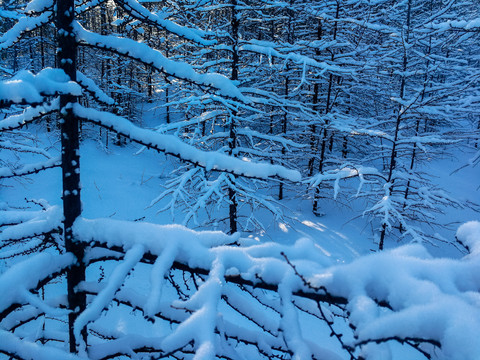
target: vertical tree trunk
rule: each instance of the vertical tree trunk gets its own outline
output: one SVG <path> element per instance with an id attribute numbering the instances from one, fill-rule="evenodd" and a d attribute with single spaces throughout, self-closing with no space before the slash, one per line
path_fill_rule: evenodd
<path id="1" fill-rule="evenodd" d="M 287 129 L 288 115 L 287 111 L 284 111 L 282 122 L 282 135 L 286 138 Z M 283 182 L 280 182 L 279 186 L 278 199 L 282 200 L 284 196 L 284 186 Z M 289 79 L 288 75 L 285 79 L 285 98 L 287 99 L 289 95 Z M 282 160 L 285 156 L 286 152 L 285 146 L 282 146 L 281 152 L 281 156 Z M 288 73 L 288 65 L 286 69 Z"/>
<path id="2" fill-rule="evenodd" d="M 390 155 L 389 169 L 388 173 L 387 182 L 392 184 L 389 186 L 387 196 L 392 195 L 394 184 L 393 173 L 396 167 L 397 159 L 397 150 L 400 128 L 403 113 L 402 105 L 398 105 L 397 114 L 395 127 L 394 138 Z M 408 59 L 407 48 L 404 47 L 402 66 L 402 74 L 400 88 L 400 99 L 403 99 L 405 95 L 406 83 L 406 78 L 405 74 L 408 66 Z M 411 10 L 412 0 L 408 0 L 407 8 L 405 44 L 408 44 L 409 40 L 411 20 Z M 387 224 L 383 222 L 381 230 L 379 245 L 379 250 L 383 250 L 384 246 L 384 241 L 386 233 Z"/>
<path id="3" fill-rule="evenodd" d="M 62 158 L 63 199 L 64 219 L 64 234 L 66 250 L 74 255 L 77 263 L 67 270 L 68 308 L 72 311 L 69 315 L 69 344 L 70 352 L 77 353 L 77 344 L 80 339 L 75 339 L 73 328 L 74 323 L 79 313 L 86 308 L 86 299 L 85 294 L 76 291 L 77 284 L 85 280 L 85 267 L 83 263 L 84 251 L 84 246 L 73 239 L 72 225 L 81 212 L 80 189 L 79 144 L 78 119 L 74 114 L 70 105 L 77 101 L 76 97 L 69 95 L 61 95 L 60 100 Z M 58 32 L 57 39 L 58 44 L 57 61 L 60 68 L 74 81 L 76 80 L 76 42 L 72 27 L 72 23 L 74 19 L 74 0 L 59 0 L 57 4 L 57 10 L 56 19 Z M 84 341 L 87 335 L 83 331 Z"/>
<path id="4" fill-rule="evenodd" d="M 294 29 L 294 24 L 295 14 L 293 9 L 293 5 L 294 1 L 290 0 L 289 7 L 287 10 L 288 16 L 288 27 L 287 42 L 291 45 L 294 41 L 295 36 Z M 282 135 L 286 138 L 287 131 L 288 117 L 288 111 L 284 110 L 282 122 Z M 287 63 L 286 70 L 285 85 L 284 92 L 286 101 L 288 100 L 289 94 L 289 67 Z M 282 181 L 279 185 L 278 199 L 282 200 L 284 196 L 284 184 Z M 286 151 L 285 147 L 282 145 L 281 155 L 282 159 L 285 157 Z"/>
<path id="5" fill-rule="evenodd" d="M 308 175 L 309 177 L 313 176 L 315 160 L 315 155 L 317 151 L 317 143 L 318 145 L 316 124 L 312 124 L 310 127 L 310 135 L 311 133 L 310 142 L 310 149 L 313 156 L 309 159 L 308 168 Z M 314 84 L 312 104 L 313 104 L 313 111 L 316 112 L 318 111 L 319 94 L 320 86 L 318 81 L 320 77 L 316 76 L 316 80 Z M 323 32 L 322 24 L 322 20 L 319 18 L 317 28 L 317 40 L 322 40 Z M 320 55 L 320 51 L 316 48 L 315 53 L 317 59 Z"/>
<path id="6" fill-rule="evenodd" d="M 328 138 L 328 120 L 325 120 L 322 133 L 322 140 L 320 153 L 319 166 L 319 173 L 322 173 L 324 169 L 325 157 L 326 149 Z M 331 100 L 332 96 L 333 84 L 334 79 L 333 74 L 329 74 L 329 81 L 327 95 L 325 110 L 325 115 L 329 114 L 331 107 Z M 318 208 L 319 203 L 320 193 L 319 187 L 316 187 L 313 203 L 312 210 L 315 215 L 320 215 Z M 335 41 L 337 37 L 338 22 L 335 22 L 333 32 L 333 40 Z M 340 3 L 337 3 L 336 12 L 336 17 L 338 20 L 340 9 Z M 335 52 L 331 49 L 331 58 L 332 64 L 335 59 Z"/>
<path id="7" fill-rule="evenodd" d="M 231 16 L 231 27 L 233 44 L 232 45 L 232 65 L 231 80 L 236 81 L 238 80 L 239 55 L 238 51 L 239 29 L 240 23 L 237 11 L 237 0 L 232 0 L 231 3 L 232 7 Z M 238 208 L 237 199 L 237 192 L 231 187 L 228 188 L 228 195 L 230 204 L 229 207 L 229 217 L 230 233 L 235 233 L 238 229 L 237 223 L 238 219 L 237 206 Z M 237 112 L 233 110 L 230 118 L 228 146 L 229 146 L 229 155 L 232 155 L 237 143 L 236 120 Z M 232 178 L 232 184 L 235 185 L 235 182 Z"/>

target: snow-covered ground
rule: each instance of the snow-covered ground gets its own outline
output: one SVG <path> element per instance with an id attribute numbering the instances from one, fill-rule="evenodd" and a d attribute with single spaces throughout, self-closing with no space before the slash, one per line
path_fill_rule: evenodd
<path id="1" fill-rule="evenodd" d="M 169 211 L 158 212 L 159 206 L 150 206 L 153 199 L 163 191 L 165 182 L 178 163 L 171 158 L 155 151 L 144 149 L 137 145 L 116 146 L 111 139 L 107 148 L 101 140 L 89 139 L 82 141 L 81 147 L 81 172 L 83 216 L 87 218 L 105 217 L 114 219 L 144 221 L 161 224 L 167 224 L 172 222 Z M 283 203 L 287 208 L 291 218 L 286 221 L 276 222 L 266 214 L 262 221 L 268 230 L 244 235 L 262 240 L 290 243 L 301 237 L 310 238 L 322 248 L 326 254 L 339 261 L 348 261 L 377 249 L 374 237 L 374 232 L 366 217 L 361 216 L 365 206 L 363 200 L 352 198 L 342 198 L 340 204 L 331 199 L 325 199 L 320 205 L 324 216 L 318 217 L 312 214 L 310 200 L 293 198 L 287 194 L 287 198 Z M 480 203 L 479 168 L 467 167 L 455 172 L 472 154 L 460 148 L 457 154 L 445 156 L 441 159 L 431 159 L 426 166 L 426 171 L 434 176 L 439 186 L 449 192 L 454 199 Z M 29 176 L 28 180 L 6 179 L 2 181 L 0 191 L 2 200 L 11 206 L 26 207 L 24 199 L 45 199 L 52 205 L 60 205 L 61 179 L 60 169 L 55 168 Z M 464 222 L 480 219 L 480 214 L 473 209 L 467 207 L 462 209 L 456 208 L 446 209 L 446 213 L 437 218 L 438 222 L 447 226 L 439 232 L 447 242 L 452 242 L 457 228 Z M 37 125 L 31 125 L 28 130 L 31 135 L 30 145 L 47 148 L 51 156 L 58 156 L 59 146 L 56 133 L 45 133 L 43 128 Z M 456 247 L 440 243 L 429 249 L 436 255 L 457 257 L 462 255 Z M 29 163 L 41 160 L 42 156 L 27 154 L 22 154 L 22 162 Z M 147 127 L 156 116 L 154 111 L 149 111 L 145 120 Z M 401 244 L 387 241 L 386 248 L 392 248 Z M 87 130 L 89 137 L 99 136 L 94 130 Z"/>

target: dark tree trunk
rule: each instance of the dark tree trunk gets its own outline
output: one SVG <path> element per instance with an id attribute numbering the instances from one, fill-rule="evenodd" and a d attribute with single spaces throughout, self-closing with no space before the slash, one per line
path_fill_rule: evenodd
<path id="1" fill-rule="evenodd" d="M 395 128 L 394 138 L 390 156 L 389 170 L 388 172 L 387 183 L 392 183 L 388 188 L 388 197 L 393 192 L 394 184 L 393 173 L 396 167 L 397 161 L 397 151 L 400 128 L 402 121 L 402 105 L 398 106 Z M 403 99 L 405 95 L 406 81 L 405 73 L 408 65 L 408 57 L 407 50 L 405 47 L 404 49 L 402 67 L 402 75 L 400 87 L 400 99 Z M 409 40 L 411 20 L 411 10 L 412 0 L 408 0 L 407 10 L 405 43 L 408 44 Z M 380 235 L 379 250 L 383 250 L 387 226 L 387 224 L 383 223 Z"/>
<path id="2" fill-rule="evenodd" d="M 239 63 L 239 54 L 238 50 L 239 30 L 240 22 L 238 17 L 237 8 L 237 0 L 232 0 L 231 22 L 232 38 L 233 42 L 232 47 L 232 67 L 231 80 L 237 81 L 239 77 L 238 71 Z M 238 229 L 237 225 L 238 219 L 237 206 L 238 208 L 237 197 L 237 193 L 235 189 L 230 187 L 228 191 L 229 203 L 230 201 L 229 210 L 229 217 L 230 233 L 235 233 Z M 236 120 L 237 112 L 233 110 L 230 118 L 228 146 L 229 146 L 229 155 L 232 155 L 237 143 Z M 235 185 L 235 182 L 232 178 L 232 184 Z"/>
<path id="3" fill-rule="evenodd" d="M 73 112 L 70 105 L 77 102 L 77 98 L 70 95 L 62 95 L 60 99 L 62 159 L 63 198 L 64 220 L 64 234 L 66 251 L 72 253 L 76 259 L 76 264 L 67 270 L 68 307 L 71 311 L 69 315 L 69 344 L 70 352 L 77 353 L 77 344 L 80 339 L 76 339 L 73 329 L 74 321 L 86 306 L 86 295 L 76 291 L 77 284 L 85 280 L 85 267 L 83 263 L 84 247 L 78 242 L 74 242 L 72 227 L 74 222 L 81 212 L 80 189 L 79 144 L 79 124 L 78 119 Z M 74 81 L 76 80 L 76 43 L 72 28 L 72 24 L 74 17 L 74 0 L 62 0 L 57 2 L 57 13 L 56 18 L 58 33 L 57 41 L 58 45 L 57 61 L 60 68 Z M 83 330 L 84 341 L 87 335 Z"/>
<path id="4" fill-rule="evenodd" d="M 322 140 L 320 153 L 319 166 L 319 173 L 322 173 L 324 170 L 325 156 L 328 138 L 328 120 L 325 120 L 322 133 Z M 331 105 L 332 101 L 333 82 L 334 80 L 333 74 L 329 74 L 329 79 L 327 95 L 325 110 L 325 114 L 328 115 L 332 107 Z M 316 187 L 313 203 L 312 210 L 315 215 L 321 215 L 318 209 L 319 205 L 320 193 L 319 187 Z M 338 23 L 335 22 L 333 30 L 333 40 L 336 40 L 337 36 Z M 340 3 L 337 3 L 336 14 L 336 18 L 340 17 L 339 16 L 340 8 Z M 331 49 L 331 60 L 333 64 L 335 57 L 335 52 Z"/>
<path id="5" fill-rule="evenodd" d="M 317 150 L 317 144 L 318 142 L 317 137 L 317 133 L 316 124 L 311 124 L 310 127 L 310 132 L 311 136 L 310 139 L 310 149 L 313 156 L 309 159 L 308 168 L 308 175 L 309 177 L 313 176 L 315 159 L 316 154 Z M 316 76 L 316 80 L 314 85 L 312 102 L 313 104 L 313 109 L 316 113 L 318 111 L 319 93 L 320 87 L 319 82 L 319 78 L 320 77 Z M 323 20 L 319 19 L 317 29 L 317 39 L 322 41 L 323 34 L 322 21 Z M 317 59 L 320 55 L 320 52 L 317 48 L 315 51 Z"/>

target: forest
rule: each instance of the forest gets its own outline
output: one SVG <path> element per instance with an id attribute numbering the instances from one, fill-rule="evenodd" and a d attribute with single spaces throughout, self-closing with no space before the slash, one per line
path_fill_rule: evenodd
<path id="1" fill-rule="evenodd" d="M 480 360 L 480 58 L 480 0 L 101 0 L 0 0 L 0 359 L 193 359 L 400 360 L 409 359 Z"/>

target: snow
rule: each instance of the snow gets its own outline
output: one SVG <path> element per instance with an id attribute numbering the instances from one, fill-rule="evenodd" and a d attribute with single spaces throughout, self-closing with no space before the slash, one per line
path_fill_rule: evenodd
<path id="1" fill-rule="evenodd" d="M 476 274 L 480 265 L 480 257 L 471 255 L 459 260 L 432 258 L 421 245 L 409 245 L 387 252 L 363 257 L 347 265 L 334 267 L 323 273 L 314 275 L 311 282 L 315 287 L 326 286 L 332 294 L 344 296 L 350 300 L 348 308 L 351 314 L 350 319 L 356 327 L 357 342 L 372 342 L 393 337 L 406 337 L 435 340 L 442 344 L 441 352 L 446 359 L 477 359 L 480 355 L 480 348 L 471 329 L 479 329 L 480 321 L 479 297 L 477 291 L 480 282 Z M 460 237 L 467 238 L 476 245 L 480 244 L 479 222 L 473 222 L 459 230 Z M 471 330 L 466 332 L 457 330 L 460 323 L 465 327 Z M 390 310 L 378 305 L 385 300 L 391 308 Z"/>
<path id="2" fill-rule="evenodd" d="M 40 13 L 45 10 L 51 7 L 53 7 L 53 1 L 51 0 L 33 0 L 28 3 L 24 11 L 27 13 L 33 12 L 34 13 Z"/>
<path id="3" fill-rule="evenodd" d="M 272 241 L 243 238 L 248 234 L 228 236 L 221 232 L 196 231 L 177 225 L 159 225 L 150 223 L 108 219 L 78 219 L 73 228 L 77 238 L 89 245 L 94 241 L 110 247 L 120 246 L 128 256 L 96 247 L 89 256 L 89 260 L 112 254 L 119 262 L 106 263 L 106 279 L 99 284 L 93 277 L 81 286 L 92 293 L 89 305 L 76 324 L 77 333 L 86 323 L 90 329 L 106 329 L 104 334 L 114 334 L 117 340 L 89 342 L 89 358 L 96 359 L 116 353 L 131 354 L 145 346 L 164 350 L 187 344 L 193 339 L 196 343 L 190 349 L 196 352 L 198 357 L 237 351 L 248 358 L 257 358 L 257 349 L 225 347 L 237 338 L 251 341 L 266 353 L 276 355 L 276 350 L 290 348 L 300 358 L 312 352 L 317 358 L 336 359 L 346 358 L 337 347 L 323 343 L 330 333 L 318 334 L 324 323 L 317 318 L 306 320 L 295 304 L 316 314 L 316 303 L 305 299 L 302 304 L 296 294 L 297 289 L 322 295 L 324 290 L 311 290 L 323 286 L 331 294 L 346 299 L 350 322 L 356 327 L 354 339 L 347 328 L 341 331 L 348 344 L 354 346 L 364 342 L 370 342 L 359 350 L 371 358 L 386 359 L 399 356 L 390 343 L 376 344 L 387 336 L 416 336 L 441 342 L 443 348 L 434 350 L 438 359 L 476 359 L 480 354 L 474 336 L 480 328 L 477 320 L 479 312 L 478 280 L 479 260 L 477 253 L 480 224 L 473 221 L 459 228 L 457 238 L 472 252 L 461 259 L 435 258 L 422 245 L 409 245 L 390 251 L 360 257 L 358 253 L 348 256 L 346 250 L 331 252 L 336 246 L 345 247 L 350 243 L 341 233 L 334 238 L 332 226 L 336 220 L 335 229 L 340 229 L 342 214 L 329 214 L 322 218 L 303 218 L 304 227 L 296 226 L 297 230 L 284 233 L 288 241 L 274 233 Z M 98 204 L 87 211 L 95 217 L 102 213 L 107 216 L 112 213 L 97 197 L 107 195 L 108 177 L 122 177 L 128 184 L 122 188 L 117 184 L 113 186 L 120 191 L 127 210 L 114 216 L 134 219 L 142 214 L 156 219 L 142 210 L 141 201 L 131 191 L 141 183 L 131 173 L 140 169 L 131 164 L 145 162 L 147 178 L 159 170 L 151 167 L 153 156 L 147 151 L 132 161 L 120 161 L 119 154 L 99 152 L 89 141 L 83 146 L 82 159 L 95 159 L 82 176 L 86 195 L 94 186 L 90 177 L 95 170 L 97 185 L 101 190 L 83 199 Z M 198 280 L 198 290 L 192 284 L 190 301 L 178 301 L 166 276 L 174 262 L 204 269 L 207 275 Z M 0 218 L 4 222 L 32 222 L 25 231 L 15 230 L 12 236 L 30 233 L 40 224 L 52 221 L 50 228 L 61 224 L 61 212 L 56 204 L 53 209 L 28 213 L 3 209 Z M 31 271 L 38 273 L 34 265 L 26 264 L 25 270 L 11 269 L 20 276 L 15 278 L 5 272 L 0 279 L 7 279 L 7 287 L 15 289 L 16 299 L 6 299 L 6 305 L 18 298 L 52 314 L 53 302 L 40 303 L 25 292 L 25 288 L 13 286 Z M 258 283 L 265 282 L 278 287 L 278 293 L 256 289 L 255 296 L 270 307 L 261 307 L 255 298 L 229 282 L 235 276 Z M 132 315 L 129 310 L 122 312 L 121 306 L 112 306 L 112 299 L 127 301 L 142 310 L 142 314 Z M 44 271 L 49 273 L 61 257 L 51 254 L 36 264 L 40 268 L 48 264 Z M 155 263 L 147 268 L 137 262 L 145 254 L 156 255 Z M 363 238 L 359 231 L 351 231 L 352 246 Z M 151 328 L 137 325 L 144 316 L 154 322 Z M 175 322 L 164 327 L 160 326 L 159 314 Z M 130 154 L 135 148 L 112 148 L 122 155 Z M 282 253 L 306 281 L 307 285 L 294 273 Z M 211 329 L 217 329 L 229 340 L 225 342 Z M 360 169 L 359 172 L 370 173 L 373 169 Z M 142 194 L 143 201 L 148 204 L 148 196 Z M 8 338 L 9 347 L 17 340 Z M 368 239 L 361 246 L 368 250 Z M 22 339 L 26 349 L 29 340 Z M 316 232 L 306 234 L 306 228 Z M 239 314 L 246 314 L 251 321 Z M 14 337 L 19 340 L 20 332 Z"/>
<path id="4" fill-rule="evenodd" d="M 91 123 L 113 130 L 148 148 L 132 160 L 132 144 L 121 147 L 92 144 L 90 123 L 83 123 L 82 155 L 83 213 L 74 224 L 75 239 L 86 247 L 87 278 L 78 287 L 88 293 L 88 307 L 77 317 L 73 331 L 80 343 L 83 328 L 89 331 L 88 348 L 82 344 L 80 358 L 138 357 L 171 357 L 201 359 L 225 358 L 232 359 L 280 358 L 307 359 L 346 359 L 350 350 L 369 359 L 417 359 L 421 352 L 411 356 L 402 346 L 416 345 L 437 359 L 480 360 L 480 276 L 480 221 L 474 220 L 459 226 L 453 244 L 453 230 L 444 230 L 445 243 L 435 244 L 446 256 L 435 256 L 428 245 L 409 244 L 381 252 L 370 253 L 371 241 L 364 228 L 379 224 L 355 218 L 344 224 L 356 214 L 371 213 L 379 217 L 386 228 L 401 224 L 400 239 L 408 234 L 418 241 L 425 225 L 407 226 L 401 208 L 412 210 L 413 216 L 423 222 L 423 217 L 442 224 L 464 222 L 467 218 L 478 219 L 478 212 L 467 210 L 449 194 L 423 185 L 423 173 L 401 163 L 386 179 L 379 168 L 360 166 L 331 157 L 330 168 L 306 180 L 313 188 L 331 182 L 334 199 L 347 201 L 349 209 L 332 208 L 322 197 L 327 214 L 320 219 L 308 213 L 300 172 L 281 166 L 236 158 L 217 151 L 202 151 L 165 132 L 183 130 L 226 112 L 206 105 L 201 114 L 187 121 L 158 126 L 156 131 L 145 130 L 122 117 L 74 104 L 75 114 Z M 66 352 L 67 315 L 64 277 L 60 275 L 37 291 L 38 284 L 72 265 L 76 259 L 62 247 L 60 231 L 63 219 L 59 170 L 39 172 L 60 163 L 58 138 L 45 133 L 42 125 L 34 120 L 60 109 L 58 98 L 48 103 L 46 97 L 62 94 L 82 95 L 82 89 L 109 106 L 116 102 L 96 85 L 88 73 L 77 73 L 77 84 L 57 69 L 45 69 L 37 74 L 23 71 L 0 83 L 0 102 L 36 105 L 24 109 L 12 107 L 1 121 L 0 214 L 0 352 L 24 359 L 77 359 Z M 258 231 L 228 235 L 219 231 L 193 230 L 181 225 L 159 225 L 170 220 L 145 208 L 156 194 L 167 188 L 159 198 L 169 195 L 197 197 L 194 205 L 173 211 L 194 219 L 217 196 L 228 205 L 230 200 L 220 190 L 233 187 L 242 206 L 248 195 L 258 206 L 273 190 L 263 192 L 237 176 L 268 180 L 278 178 L 298 183 L 298 193 L 282 202 L 292 206 L 291 223 L 277 215 L 270 226 Z M 213 64 L 194 66 L 167 58 L 142 42 L 91 33 L 76 22 L 74 31 L 79 42 L 136 59 L 168 75 L 208 89 L 209 95 L 187 99 L 202 105 L 214 98 L 227 109 L 250 105 L 290 110 L 291 103 L 255 88 L 241 88 L 221 74 L 198 72 Z M 336 54 L 345 58 L 330 64 L 302 55 L 296 48 L 265 41 L 242 40 L 240 50 L 293 62 L 303 67 L 302 80 L 291 98 L 300 98 L 308 84 L 306 74 L 330 73 L 355 75 L 349 65 L 348 47 L 340 41 L 300 43 L 311 51 Z M 439 149 L 453 142 L 432 134 L 407 136 L 409 123 L 401 123 L 401 137 L 388 135 L 388 122 L 363 129 L 352 127 L 352 122 L 366 120 L 331 114 L 315 121 L 328 121 L 334 131 L 344 131 L 345 136 L 368 135 L 380 150 L 385 149 L 383 139 L 394 143 L 399 154 L 413 144 L 426 156 L 434 157 L 424 145 L 433 145 Z M 199 45 L 214 45 L 213 34 L 176 24 L 165 10 L 154 13 L 133 0 L 124 0 L 121 5 L 133 13 L 135 27 L 142 21 Z M 52 21 L 51 0 L 33 0 L 24 11 L 45 11 L 42 15 L 19 18 L 16 25 L 0 37 L 0 51 L 16 43 L 24 33 Z M 422 164 L 422 172 L 436 174 L 456 193 L 476 202 L 478 168 L 451 176 L 446 160 L 433 159 L 440 170 L 432 171 Z M 240 138 L 302 149 L 302 145 L 290 139 L 290 134 L 268 135 L 244 127 L 238 131 Z M 171 188 L 163 177 L 179 165 L 149 151 L 150 147 L 199 166 L 186 171 Z M 369 22 L 352 18 L 336 19 L 317 14 L 331 24 L 350 23 L 400 39 L 400 33 L 373 19 Z M 443 32 L 451 29 L 475 31 L 480 27 L 480 19 L 446 21 L 440 13 L 431 27 Z M 392 101 L 413 109 L 406 116 L 441 115 L 451 109 L 428 106 L 415 107 L 417 102 L 392 97 Z M 41 191 L 47 200 L 35 200 L 41 211 L 22 211 L 24 200 Z M 10 130 L 26 126 L 31 144 L 18 143 L 10 138 Z M 351 177 L 359 180 L 356 196 L 342 198 L 341 185 L 347 188 Z M 339 91 L 333 102 L 344 102 L 342 91 L 358 91 L 339 78 L 335 85 Z M 417 183 L 409 197 L 393 193 L 413 178 Z M 420 209 L 435 209 L 436 204 L 453 204 L 459 209 L 429 214 Z M 392 67 L 392 79 L 421 74 L 415 70 L 397 71 Z M 184 182 L 201 179 L 191 187 L 204 193 L 188 194 Z M 15 20 L 18 15 L 0 9 L 0 16 Z M 469 164 L 478 164 L 480 153 L 476 150 Z M 475 109 L 474 94 L 463 104 Z M 218 45 L 214 50 L 231 51 L 230 45 Z M 37 255 L 36 251 L 41 245 L 53 245 Z M 81 11 L 99 2 L 84 2 Z M 359 37 L 360 66 L 364 50 Z M 41 344 L 43 337 L 61 340 Z M 240 153 L 247 149 L 243 143 L 234 150 Z M 267 4 L 288 9 L 288 3 Z M 384 0 L 374 0 L 368 3 L 383 6 Z M 210 137 L 226 135 L 225 128 Z M 298 113 L 309 110 L 305 101 Z M 448 60 L 438 55 L 436 65 Z M 255 99 L 245 96 L 252 93 L 263 98 Z M 176 104 L 191 105 L 181 98 Z M 305 113 L 305 120 L 311 120 L 313 115 Z M 255 117 L 240 120 L 253 123 Z M 376 197 L 370 204 L 364 197 Z M 222 172 L 207 174 L 204 169 Z M 282 212 L 270 205 L 276 215 Z M 13 72 L 5 68 L 6 78 Z M 292 72 L 291 80 L 301 73 Z M 41 236 L 48 232 L 53 239 Z"/>
<path id="5" fill-rule="evenodd" d="M 39 104 L 45 102 L 44 96 L 52 96 L 62 94 L 69 94 L 77 96 L 81 95 L 81 89 L 79 85 L 69 79 L 62 69 L 45 68 L 36 75 L 28 71 L 23 70 L 14 75 L 11 79 L 0 82 L 0 102 L 5 102 Z"/>
<path id="6" fill-rule="evenodd" d="M 292 263 L 311 289 L 327 289 L 328 293 L 348 300 L 349 319 L 356 328 L 356 338 L 352 344 L 369 343 L 369 350 L 384 353 L 381 349 L 371 350 L 373 344 L 391 338 L 414 338 L 436 341 L 443 346 L 436 351 L 449 359 L 477 359 L 480 355 L 480 348 L 475 339 L 480 326 L 480 296 L 477 292 L 480 282 L 476 275 L 480 269 L 480 258 L 477 253 L 480 242 L 480 222 L 473 222 L 462 225 L 457 234 L 458 238 L 475 251 L 459 260 L 432 257 L 422 245 L 409 245 L 393 250 L 362 257 L 348 264 L 332 266 L 323 253 L 315 249 L 312 243 L 304 239 L 290 246 L 284 246 L 274 243 L 246 245 L 238 247 L 225 246 L 235 239 L 241 244 L 244 240 L 217 233 L 196 232 L 179 226 L 163 226 L 145 223 L 133 223 L 108 220 L 92 220 L 78 219 L 74 227 L 75 234 L 80 240 L 88 243 L 94 240 L 113 246 L 121 246 L 127 250 L 127 258 L 132 251 L 136 254 L 132 263 L 127 259 L 114 270 L 112 284 L 108 284 L 106 289 L 117 289 L 120 283 L 116 274 L 121 273 L 121 279 L 145 251 L 159 256 L 154 272 L 161 275 L 173 260 L 195 267 L 210 269 L 208 278 L 188 301 L 173 301 L 174 308 L 184 308 L 194 312 L 181 322 L 180 326 L 162 341 L 162 347 L 168 351 L 182 347 L 194 339 L 199 359 L 212 355 L 215 342 L 212 336 L 219 300 L 225 291 L 225 274 L 233 272 L 248 280 L 260 279 L 267 283 L 277 285 L 282 302 L 282 321 L 287 343 L 298 358 L 305 358 L 312 351 L 302 334 L 292 302 L 292 295 L 300 290 L 307 291 L 300 278 L 293 270 Z M 150 296 L 148 302 L 150 315 L 159 310 L 159 295 Z M 98 311 L 107 304 L 99 300 Z M 468 333 L 458 330 L 459 326 L 469 329 Z M 284 253 L 289 263 L 284 262 Z"/>
<path id="7" fill-rule="evenodd" d="M 25 212 L 21 214 L 17 211 L 0 211 L 0 215 L 2 219 L 2 222 L 13 224 L 0 232 L 0 241 L 5 241 L 11 239 L 21 239 L 30 237 L 41 234 L 47 233 L 55 229 L 60 228 L 63 215 L 59 206 L 51 206 L 42 211 Z M 18 221 L 22 222 L 15 224 Z"/>
<path id="8" fill-rule="evenodd" d="M 43 11 L 39 16 L 35 17 L 28 17 L 24 16 L 19 18 L 16 24 L 7 31 L 0 36 L 0 51 L 8 48 L 17 42 L 22 36 L 25 32 L 34 30 L 45 24 L 49 23 L 53 18 L 53 12 L 49 11 Z M 6 15 L 8 16 L 8 12 Z M 0 97 L 1 100 L 1 94 Z"/>
<path id="9" fill-rule="evenodd" d="M 103 289 L 77 318 L 74 324 L 74 330 L 76 339 L 82 339 L 81 333 L 82 329 L 87 326 L 88 323 L 93 321 L 99 317 L 103 309 L 108 307 L 112 300 L 115 294 L 124 282 L 127 275 L 132 269 L 141 259 L 144 253 L 144 249 L 142 245 L 137 244 L 127 251 L 123 262 L 118 265 L 108 280 L 107 286 Z"/>
<path id="10" fill-rule="evenodd" d="M 10 306 L 14 304 L 22 304 L 30 299 L 26 297 L 25 291 L 34 289 L 40 281 L 59 271 L 61 271 L 73 263 L 73 255 L 68 253 L 63 255 L 54 255 L 46 253 L 42 253 L 33 256 L 23 261 L 12 266 L 0 275 L 0 291 L 3 295 L 0 299 L 0 312 L 2 312 Z"/>
<path id="11" fill-rule="evenodd" d="M 25 339 L 21 339 L 14 335 L 4 330 L 0 330 L 0 349 L 6 353 L 27 360 L 50 360 L 54 359 L 59 360 L 79 360 L 79 357 L 57 348 L 47 345 L 41 345 L 37 343 L 29 341 Z"/>
<path id="12" fill-rule="evenodd" d="M 480 222 L 476 221 L 471 221 L 461 225 L 458 229 L 456 236 L 457 240 L 463 245 L 467 247 L 472 256 L 478 256 L 480 253 Z"/>
<path id="13" fill-rule="evenodd" d="M 130 0 L 123 0 L 121 6 L 126 8 L 134 14 L 138 14 L 139 17 L 164 29 L 171 33 L 205 46 L 211 45 L 215 44 L 216 40 L 206 40 L 205 38 L 208 34 L 197 29 L 189 28 L 180 25 L 166 18 L 170 16 L 170 13 L 164 12 L 152 13 L 138 2 Z"/>
<path id="14" fill-rule="evenodd" d="M 298 54 L 292 51 L 289 51 L 285 54 L 276 49 L 276 44 L 264 41 L 255 40 L 251 40 L 248 42 L 242 43 L 239 49 L 241 51 L 246 51 L 266 55 L 269 57 L 275 57 L 296 63 L 301 65 L 319 69 L 321 74 L 327 71 L 339 73 L 346 72 L 353 72 L 349 69 L 347 70 L 338 66 L 329 64 L 322 62 L 321 63 L 310 57 Z"/>
<path id="15" fill-rule="evenodd" d="M 477 31 L 480 27 L 480 17 L 469 20 L 449 20 L 445 22 L 438 23 L 434 23 L 430 24 L 432 28 L 445 31 L 445 30 L 456 29 L 463 29 L 469 31 Z"/>
<path id="16" fill-rule="evenodd" d="M 78 70 L 76 74 L 77 78 L 77 82 L 87 91 L 92 94 L 98 100 L 108 105 L 114 105 L 115 101 L 102 90 L 97 86 L 95 82 L 84 74 L 79 71 Z"/>
<path id="17" fill-rule="evenodd" d="M 31 174 L 46 169 L 60 166 L 61 162 L 61 158 L 52 158 L 47 161 L 31 164 L 25 165 L 21 168 L 17 169 L 11 169 L 7 167 L 3 168 L 0 168 L 0 179 L 3 178 L 13 177 Z"/>

